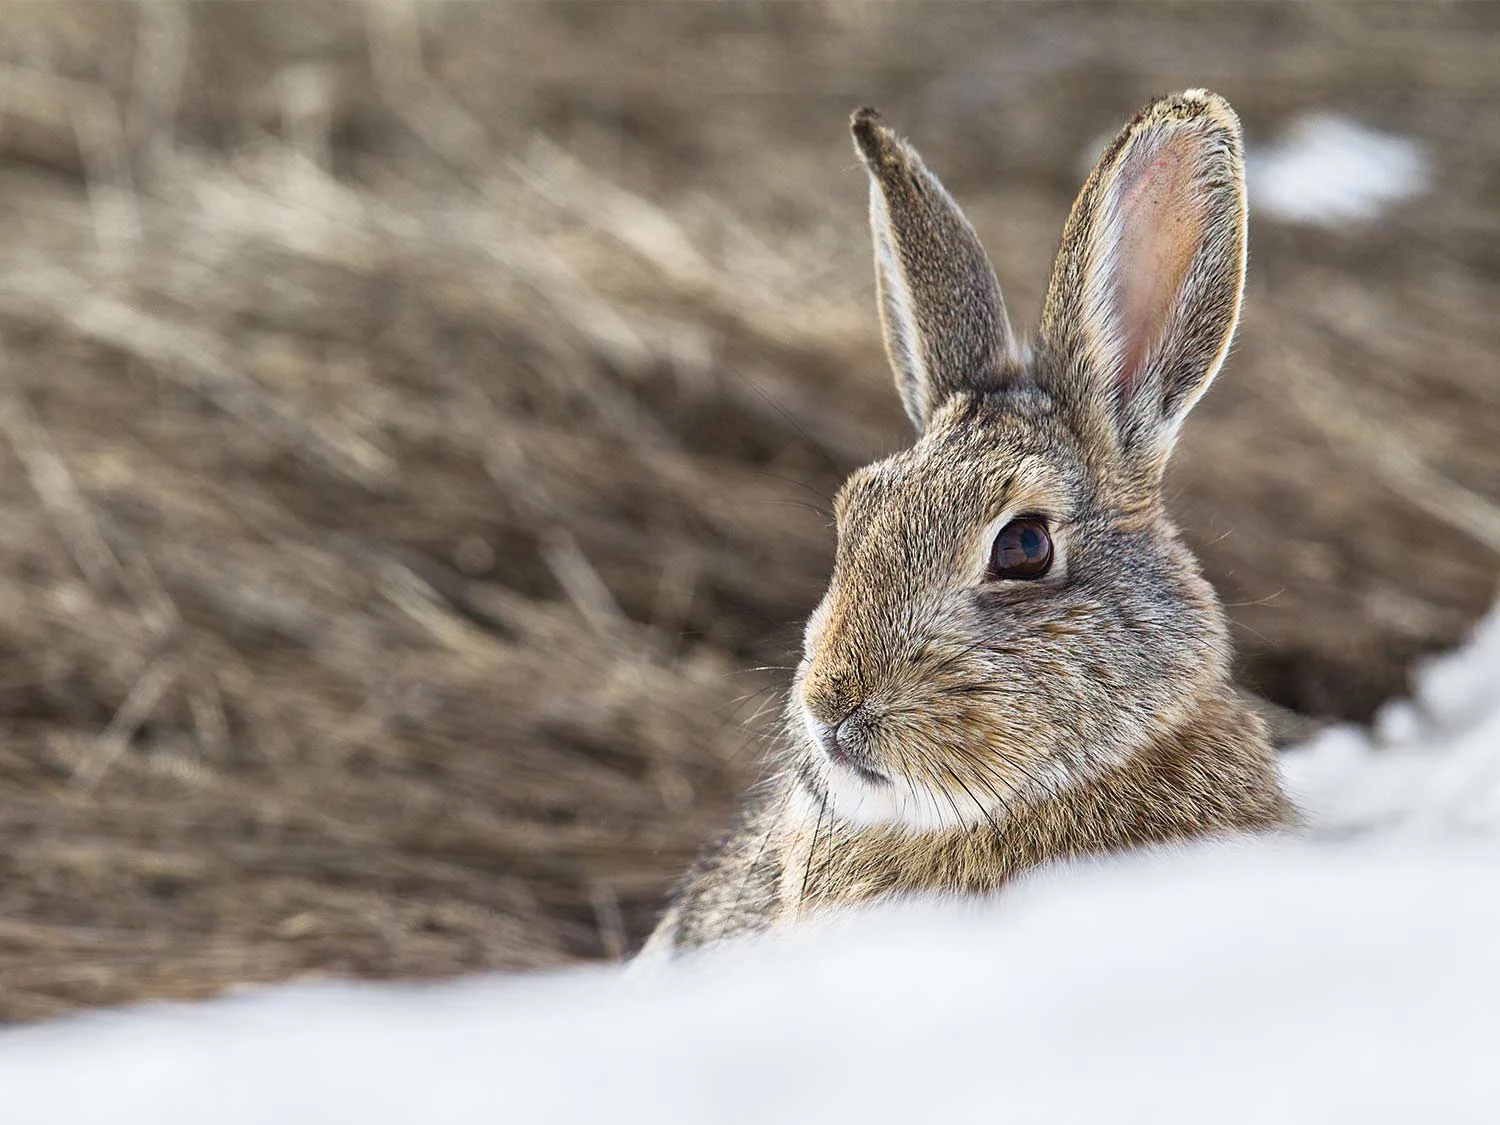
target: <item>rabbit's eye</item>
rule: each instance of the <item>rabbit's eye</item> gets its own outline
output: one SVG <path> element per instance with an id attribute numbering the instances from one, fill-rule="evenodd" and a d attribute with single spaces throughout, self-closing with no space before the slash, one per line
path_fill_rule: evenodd
<path id="1" fill-rule="evenodd" d="M 991 548 L 989 574 L 989 579 L 1037 579 L 1046 575 L 1051 568 L 1054 554 L 1052 541 L 1045 520 L 1038 517 L 1020 517 L 1010 522 L 998 533 Z"/>

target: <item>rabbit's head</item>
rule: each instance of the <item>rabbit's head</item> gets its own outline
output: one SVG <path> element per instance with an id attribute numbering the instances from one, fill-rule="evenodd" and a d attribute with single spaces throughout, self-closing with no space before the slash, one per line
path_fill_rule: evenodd
<path id="1" fill-rule="evenodd" d="M 799 775 L 825 810 L 847 821 L 927 830 L 981 823 L 1012 804 L 1061 793 L 1189 720 L 1198 702 L 1226 684 L 1228 649 L 1222 609 L 1162 509 L 1161 478 L 1182 421 L 1222 365 L 1237 320 L 1246 258 L 1246 211 L 1239 123 L 1224 99 L 1197 89 L 1159 100 L 1138 114 L 1103 154 L 1070 212 L 1036 340 L 1023 343 L 1011 331 L 995 277 L 972 226 L 915 151 L 868 109 L 854 115 L 853 137 L 872 180 L 871 220 L 886 346 L 907 411 L 921 435 L 912 448 L 855 472 L 837 496 L 838 547 L 831 587 L 810 620 L 790 709 Z"/>

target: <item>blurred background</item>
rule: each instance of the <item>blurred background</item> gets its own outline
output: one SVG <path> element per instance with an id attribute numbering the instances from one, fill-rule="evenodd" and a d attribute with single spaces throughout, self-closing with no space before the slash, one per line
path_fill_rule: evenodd
<path id="1" fill-rule="evenodd" d="M 1244 684 L 1311 719 L 1365 719 L 1404 688 L 1412 659 L 1455 643 L 1493 600 L 1500 527 L 1500 6 L 1486 3 L 711 3 L 8 1 L 0 46 L 0 1018 L 310 976 L 422 977 L 620 956 L 644 936 L 672 881 L 752 777 L 833 548 L 826 501 L 847 470 L 910 440 L 879 345 L 861 173 L 846 134 L 849 111 L 873 103 L 919 145 L 981 231 L 1018 321 L 1034 321 L 1067 208 L 1098 146 L 1155 93 L 1205 84 L 1239 108 L 1251 147 L 1252 254 L 1237 351 L 1188 426 L 1170 478 L 1170 503 L 1230 609 Z"/>

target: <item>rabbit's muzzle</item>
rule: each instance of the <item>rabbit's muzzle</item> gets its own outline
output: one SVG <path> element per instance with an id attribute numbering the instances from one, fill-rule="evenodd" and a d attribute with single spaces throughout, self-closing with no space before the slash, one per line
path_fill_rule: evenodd
<path id="1" fill-rule="evenodd" d="M 817 718 L 810 708 L 805 708 L 804 717 L 810 734 L 815 744 L 830 761 L 848 769 L 870 784 L 889 784 L 889 779 L 875 767 L 869 744 L 869 716 L 862 704 L 850 710 L 835 722 L 830 724 Z"/>

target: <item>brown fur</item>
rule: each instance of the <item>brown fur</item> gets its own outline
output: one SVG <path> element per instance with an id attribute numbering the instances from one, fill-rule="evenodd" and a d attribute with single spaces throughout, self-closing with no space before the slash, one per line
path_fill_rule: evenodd
<path id="1" fill-rule="evenodd" d="M 936 177 L 927 170 L 915 150 L 882 125 L 877 111 L 867 107 L 856 112 L 851 127 L 857 146 L 880 190 L 871 193 L 872 224 L 877 260 L 894 268 L 877 270 L 879 305 L 888 353 L 907 412 L 919 429 L 924 427 L 934 408 L 951 393 L 972 387 L 976 378 L 998 388 L 1014 378 L 1013 337 L 995 275 L 975 232 Z M 889 221 L 893 210 L 903 216 L 900 224 Z M 911 331 L 902 331 L 901 322 L 909 318 Z"/>
<path id="2" fill-rule="evenodd" d="M 977 235 L 914 151 L 865 109 L 854 116 L 855 143 L 871 173 L 876 258 L 888 352 L 919 439 L 912 448 L 853 474 L 836 501 L 840 540 L 829 592 L 810 622 L 774 776 L 747 800 L 738 827 L 693 869 L 650 946 L 680 950 L 794 920 L 818 909 L 912 892 L 981 893 L 1048 861 L 1216 834 L 1269 831 L 1293 822 L 1262 722 L 1231 685 L 1223 610 L 1160 505 L 1160 478 L 1182 419 L 1213 378 L 1229 347 L 1244 281 L 1245 211 L 1239 126 L 1226 102 L 1196 90 L 1148 106 L 1102 156 L 1069 217 L 1037 344 L 1019 350 Z M 1037 581 L 997 580 L 985 571 L 990 538 L 1017 515 L 1044 519 L 1056 548 L 1053 569 Z"/>
<path id="3" fill-rule="evenodd" d="M 1295 814 L 1274 783 L 1275 765 L 1259 721 L 1247 718 L 1239 699 L 1219 698 L 1209 701 L 1191 721 L 1060 800 L 1041 801 L 1013 809 L 993 831 L 956 830 L 912 836 L 895 830 L 860 830 L 815 820 L 787 831 L 772 798 L 762 795 L 742 825 L 696 867 L 653 940 L 682 950 L 795 920 L 819 909 L 921 892 L 976 894 L 997 890 L 1011 879 L 1046 863 L 1219 834 L 1272 831 L 1290 823 Z"/>

